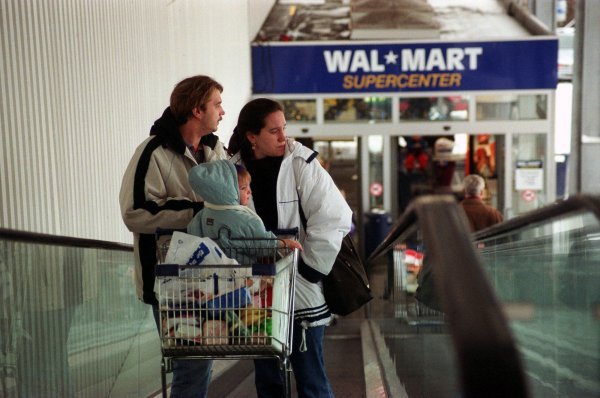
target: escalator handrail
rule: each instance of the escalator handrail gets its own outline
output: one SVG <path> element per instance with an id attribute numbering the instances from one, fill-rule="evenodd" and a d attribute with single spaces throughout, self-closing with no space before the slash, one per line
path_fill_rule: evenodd
<path id="1" fill-rule="evenodd" d="M 521 229 L 521 228 L 572 212 L 580 210 L 587 210 L 594 214 L 596 218 L 600 220 L 600 196 L 585 194 L 578 194 L 534 210 L 477 232 L 473 234 L 473 240 L 478 241 Z M 390 232 L 371 254 L 368 258 L 367 262 L 374 260 L 389 250 L 394 242 L 416 224 L 415 205 L 415 201 L 413 201 L 390 230 Z"/>
<path id="2" fill-rule="evenodd" d="M 37 244 L 85 248 L 110 250 L 132 252 L 134 247 L 131 245 L 115 242 L 72 237 L 46 234 L 12 229 L 0 228 L 0 239 L 4 240 L 22 242 Z"/>
<path id="3" fill-rule="evenodd" d="M 469 232 L 462 209 L 452 196 L 427 196 L 416 198 L 398 220 L 384 240 L 373 252 L 367 261 L 371 261 L 391 249 L 396 241 L 418 225 L 423 234 L 423 239 L 430 261 L 435 264 L 434 283 L 440 297 L 443 309 L 449 321 L 448 327 L 459 361 L 465 396 L 530 396 L 520 357 L 501 306 L 488 280 L 471 240 L 464 237 L 480 240 L 511 232 L 567 214 L 580 211 L 588 211 L 600 220 L 600 198 L 593 195 L 579 194 L 532 211 L 473 234 Z M 489 368 L 490 364 L 495 364 L 494 369 Z"/>
<path id="4" fill-rule="evenodd" d="M 389 250 L 394 242 L 398 240 L 402 235 L 416 226 L 417 218 L 416 219 L 415 205 L 419 203 L 417 199 L 411 203 L 396 222 L 391 228 L 388 234 L 369 256 L 366 261 L 368 263 L 376 259 Z"/>
<path id="5" fill-rule="evenodd" d="M 452 195 L 425 197 L 415 205 L 414 209 L 427 253 L 429 264 L 436 264 L 430 269 L 435 289 L 440 298 L 460 367 L 463 392 L 464 397 L 529 397 L 526 377 L 519 352 L 505 315 L 484 270 L 479 257 L 469 238 L 469 229 L 462 209 Z"/>
<path id="6" fill-rule="evenodd" d="M 559 216 L 581 210 L 586 210 L 595 215 L 595 216 L 600 221 L 600 197 L 587 194 L 578 194 L 531 211 L 511 219 L 479 231 L 473 234 L 474 241 L 479 241 L 495 237 L 519 230 L 525 227 L 540 223 Z"/>
<path id="7" fill-rule="evenodd" d="M 430 195 L 416 198 L 395 225 L 390 233 L 369 259 L 373 259 L 390 249 L 395 241 L 417 226 L 422 233 L 423 243 L 426 248 L 429 264 L 435 264 L 431 271 L 434 286 L 448 321 L 448 328 L 457 356 L 464 397 L 529 397 L 528 387 L 519 352 L 505 316 L 483 269 L 480 259 L 471 242 L 469 229 L 463 212 L 453 196 L 447 195 Z"/>

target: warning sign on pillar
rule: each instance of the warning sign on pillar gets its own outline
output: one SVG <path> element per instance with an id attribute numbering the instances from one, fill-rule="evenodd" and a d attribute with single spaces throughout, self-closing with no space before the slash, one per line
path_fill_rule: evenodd
<path id="1" fill-rule="evenodd" d="M 370 185 L 369 190 L 370 194 L 376 197 L 381 196 L 383 192 L 383 187 L 381 183 L 378 182 L 374 182 Z"/>
<path id="2" fill-rule="evenodd" d="M 525 202 L 531 202 L 536 199 L 536 195 L 535 191 L 531 190 L 524 190 L 521 192 L 521 196 Z"/>

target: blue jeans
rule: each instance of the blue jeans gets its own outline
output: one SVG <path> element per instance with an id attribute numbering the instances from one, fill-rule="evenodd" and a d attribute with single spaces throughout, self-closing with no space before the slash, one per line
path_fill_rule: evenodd
<path id="1" fill-rule="evenodd" d="M 305 330 L 305 344 L 308 351 L 300 352 L 303 327 L 294 322 L 292 353 L 290 359 L 296 383 L 296 387 L 299 398 L 333 398 L 334 396 L 325 370 L 323 352 L 323 342 L 325 326 L 312 327 Z M 255 382 L 258 398 L 279 398 L 285 396 L 284 378 L 277 359 L 256 359 L 255 364 Z"/>
<path id="2" fill-rule="evenodd" d="M 173 361 L 173 374 L 170 398 L 188 398 L 207 397 L 208 389 L 210 382 L 212 371 L 212 360 L 200 360 L 196 359 L 190 360 L 181 359 Z M 153 314 L 160 334 L 159 322 L 160 322 L 158 307 L 157 305 L 152 305 Z"/>

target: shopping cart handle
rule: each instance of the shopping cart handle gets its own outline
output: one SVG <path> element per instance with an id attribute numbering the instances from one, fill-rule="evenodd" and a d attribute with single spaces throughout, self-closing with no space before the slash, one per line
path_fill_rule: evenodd
<path id="1" fill-rule="evenodd" d="M 276 275 L 276 265 L 273 263 L 263 264 L 265 263 L 256 263 L 252 264 L 252 275 L 255 276 L 272 276 Z"/>
<path id="2" fill-rule="evenodd" d="M 157 238 L 163 236 L 167 235 L 171 235 L 175 232 L 180 232 L 187 233 L 187 229 L 173 229 L 157 228 L 155 232 L 155 235 Z"/>
<path id="3" fill-rule="evenodd" d="M 288 235 L 297 236 L 299 231 L 298 227 L 293 227 L 295 228 L 283 229 L 278 229 L 274 231 L 275 235 L 279 235 L 277 236 L 284 235 Z"/>
<path id="4" fill-rule="evenodd" d="M 176 264 L 160 264 L 155 267 L 155 276 L 163 277 L 168 276 L 179 276 L 179 272 L 180 266 Z"/>

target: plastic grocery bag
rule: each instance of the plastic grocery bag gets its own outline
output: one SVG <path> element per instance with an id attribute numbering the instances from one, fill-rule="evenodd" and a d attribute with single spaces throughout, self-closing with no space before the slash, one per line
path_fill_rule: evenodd
<path id="1" fill-rule="evenodd" d="M 205 237 L 200 237 L 177 231 L 173 233 L 165 259 L 165 263 L 169 264 L 190 265 L 213 264 L 238 265 L 237 261 L 226 256 L 218 245 L 212 239 Z"/>
<path id="2" fill-rule="evenodd" d="M 215 296 L 226 293 L 239 287 L 237 280 L 243 281 L 238 277 L 245 272 L 237 267 L 216 267 L 219 266 L 238 265 L 237 261 L 226 256 L 216 242 L 209 238 L 192 235 L 183 232 L 177 231 L 172 235 L 167 253 L 164 260 L 164 264 L 191 265 L 189 268 L 181 267 L 176 278 L 161 278 L 160 302 L 186 307 L 186 303 L 191 304 L 212 299 Z"/>

